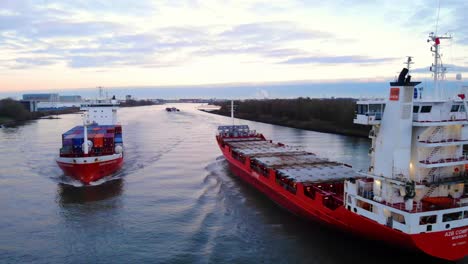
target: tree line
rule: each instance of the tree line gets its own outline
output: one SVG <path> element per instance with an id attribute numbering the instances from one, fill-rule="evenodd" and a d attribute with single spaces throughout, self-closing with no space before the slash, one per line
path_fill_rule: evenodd
<path id="1" fill-rule="evenodd" d="M 370 127 L 353 124 L 355 110 L 356 100 L 349 98 L 327 99 L 314 99 L 301 97 L 296 99 L 279 99 L 257 100 L 249 100 L 235 101 L 235 116 L 238 118 L 268 123 L 315 131 L 367 137 Z M 214 113 L 229 116 L 230 112 L 231 103 L 228 101 L 217 103 L 222 108 Z"/>
<path id="2" fill-rule="evenodd" d="M 24 107 L 19 101 L 14 100 L 10 98 L 0 99 L 0 124 L 5 123 L 19 121 L 23 121 L 35 119 L 40 118 L 45 116 L 62 114 L 73 113 L 79 111 L 79 108 L 76 107 L 64 109 L 36 112 L 31 112 Z"/>
<path id="3" fill-rule="evenodd" d="M 153 101 L 149 100 L 136 100 L 131 99 L 124 101 L 120 103 L 120 106 L 123 107 L 130 107 L 141 106 L 154 105 L 155 103 Z"/>

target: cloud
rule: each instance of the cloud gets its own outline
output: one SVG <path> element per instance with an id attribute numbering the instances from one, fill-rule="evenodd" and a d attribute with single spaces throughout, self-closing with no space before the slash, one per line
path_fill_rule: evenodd
<path id="1" fill-rule="evenodd" d="M 337 39 L 333 34 L 326 32 L 302 28 L 293 22 L 283 21 L 274 21 L 272 22 L 267 22 L 243 24 L 235 26 L 211 37 L 209 41 L 199 49 L 193 52 L 194 55 L 204 56 L 244 54 L 256 55 L 269 58 L 285 58 L 293 56 L 303 56 L 308 53 L 298 48 L 284 48 L 284 46 L 298 40 L 302 41 L 315 40 L 324 40 Z"/>
<path id="2" fill-rule="evenodd" d="M 14 60 L 23 67 L 28 66 L 38 66 L 49 65 L 53 64 L 57 62 L 57 58 L 18 58 Z"/>
<path id="3" fill-rule="evenodd" d="M 62 58 L 72 68 L 103 67 L 109 67 L 124 66 L 128 65 L 146 67 L 155 67 L 172 66 L 175 60 L 160 59 L 187 48 L 198 47 L 206 44 L 204 42 L 205 34 L 201 31 L 189 27 L 185 28 L 163 28 L 156 31 L 136 34 L 112 35 L 101 37 L 90 37 L 89 40 L 69 41 L 48 41 L 39 48 L 23 52 L 27 54 L 54 55 Z M 158 55 L 158 60 L 156 60 L 154 55 Z M 182 32 L 186 34 L 178 34 Z"/>
<path id="4" fill-rule="evenodd" d="M 140 1 L 116 0 L 109 1 L 107 0 L 94 0 L 90 1 L 84 0 L 61 0 L 55 4 L 62 9 L 73 9 L 78 11 L 82 11 L 89 12 L 89 10 L 92 10 L 102 14 L 102 13 L 109 14 L 127 14 L 131 13 L 138 16 L 145 15 L 150 15 L 158 9 L 152 1 L 138 0 Z"/>
<path id="5" fill-rule="evenodd" d="M 112 68 L 126 66 L 134 66 L 144 68 L 151 68 L 172 67 L 178 65 L 182 63 L 179 59 L 170 59 L 160 58 L 143 54 L 123 54 L 119 55 L 98 55 L 92 56 L 88 55 L 82 56 L 70 56 L 66 57 L 67 63 L 69 67 L 74 68 Z"/>
<path id="6" fill-rule="evenodd" d="M 378 63 L 382 63 L 396 60 L 396 58 L 372 58 L 364 56 L 309 56 L 305 57 L 297 57 L 293 58 L 280 62 L 280 64 L 363 64 Z"/>
<path id="7" fill-rule="evenodd" d="M 34 23 L 30 29 L 27 30 L 31 33 L 27 35 L 43 39 L 45 38 L 62 37 L 72 37 L 74 38 L 86 36 L 86 37 L 105 34 L 106 33 L 112 33 L 122 28 L 122 26 L 115 23 L 94 21 L 83 22 L 79 22 L 63 20 L 51 20 L 38 23 Z"/>
<path id="8" fill-rule="evenodd" d="M 218 48 L 209 46 L 206 46 L 196 51 L 192 52 L 193 55 L 198 56 L 205 56 L 228 55 L 239 55 L 244 54 L 262 56 L 260 57 L 275 59 L 284 59 L 288 58 L 292 56 L 303 56 L 307 54 L 307 52 L 299 49 L 283 49 L 277 48 L 273 45 L 261 45 L 246 47 L 238 47 L 235 45 L 223 44 L 227 47 Z"/>
<path id="9" fill-rule="evenodd" d="M 467 72 L 468 72 L 468 66 L 464 66 L 452 64 L 444 64 L 444 67 L 446 67 L 448 72 L 452 73 Z M 411 69 L 411 72 L 416 73 L 426 73 L 430 72 L 430 67 L 428 66 L 426 67 Z"/>
<path id="10" fill-rule="evenodd" d="M 53 60 L 30 61 L 10 59 L 10 62 L 24 67 L 34 65 L 38 67 L 63 62 L 71 68 L 114 67 L 130 65 L 140 67 L 158 67 L 180 63 L 186 63 L 191 60 L 216 55 L 248 54 L 269 58 L 288 58 L 294 56 L 305 56 L 305 51 L 292 47 L 285 48 L 284 45 L 298 40 L 310 40 L 334 38 L 332 34 L 303 27 L 291 21 L 276 21 L 248 23 L 235 25 L 220 25 L 192 26 L 180 25 L 155 28 L 138 26 L 110 19 L 114 13 L 127 19 L 132 17 L 139 18 L 155 14 L 168 5 L 165 1 L 155 4 L 149 1 L 130 2 L 125 0 L 108 1 L 104 0 L 87 1 L 81 0 L 48 1 L 40 5 L 36 2 L 25 0 L 7 0 L 0 3 L 0 36 L 8 34 L 6 39 L 0 38 L 0 50 L 12 49 L 20 56 L 35 58 L 39 56 L 57 57 Z M 189 6 L 192 10 L 201 6 L 183 3 L 175 5 L 178 9 Z M 167 59 L 172 56 L 178 59 Z M 173 4 L 168 4 L 173 9 Z M 180 58 L 185 56 L 185 60 Z"/>
<path id="11" fill-rule="evenodd" d="M 232 28 L 221 33 L 220 37 L 225 39 L 247 41 L 250 43 L 269 43 L 288 42 L 298 40 L 308 40 L 330 38 L 335 37 L 331 34 L 326 32 L 310 30 L 311 29 L 303 29 L 294 23 L 286 21 L 275 21 L 273 22 L 267 22 L 244 24 L 239 25 Z"/>
<path id="12" fill-rule="evenodd" d="M 290 48 L 281 48 L 282 44 L 292 41 L 283 36 L 284 40 L 271 43 L 251 43 L 246 40 L 242 41 L 238 38 L 233 38 L 231 33 L 211 33 L 210 27 L 167 27 L 141 33 L 131 34 L 110 34 L 106 36 L 96 36 L 88 31 L 93 30 L 95 26 L 97 31 L 102 28 L 90 23 L 89 27 L 81 27 L 81 33 L 90 38 L 77 41 L 46 41 L 39 48 L 27 51 L 25 53 L 60 56 L 67 61 L 69 66 L 73 68 L 96 67 L 108 67 L 128 65 L 147 67 L 152 64 L 159 68 L 163 65 L 174 65 L 169 60 L 164 63 L 157 61 L 150 61 L 154 54 L 168 55 L 187 50 L 191 50 L 186 60 L 215 55 L 251 54 L 269 58 L 288 58 L 292 56 L 303 56 L 308 53 L 300 49 Z M 68 25 L 63 25 L 59 28 L 51 29 L 48 35 L 64 35 Z M 267 34 L 259 30 L 264 26 L 256 27 L 256 30 L 248 30 L 251 37 L 255 34 L 260 35 Z M 140 63 L 134 60 L 129 63 L 129 55 L 139 58 L 146 58 Z M 268 31 L 272 30 L 274 24 L 278 27 L 279 23 L 269 23 Z M 102 29 L 112 28 L 112 25 L 105 25 Z M 321 36 L 330 36 L 327 34 L 317 34 Z M 291 23 L 287 23 L 287 28 L 291 27 Z M 295 36 L 301 35 L 296 32 Z"/>
<path id="13" fill-rule="evenodd" d="M 262 55 L 267 57 L 278 58 L 278 57 L 281 58 L 295 56 L 305 55 L 306 53 L 305 51 L 298 49 L 289 49 L 283 48 L 285 49 L 273 49 L 264 51 Z"/>

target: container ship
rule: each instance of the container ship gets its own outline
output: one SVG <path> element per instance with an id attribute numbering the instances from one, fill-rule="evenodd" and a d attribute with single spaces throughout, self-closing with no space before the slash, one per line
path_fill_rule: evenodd
<path id="1" fill-rule="evenodd" d="M 407 59 L 407 66 L 402 70 L 398 79 L 390 83 L 388 98 L 381 100 L 358 101 L 354 123 L 372 126 L 369 136 L 372 142 L 369 154 L 371 158 L 368 171 L 355 171 L 348 165 L 321 158 L 314 154 L 268 140 L 261 134 L 240 125 L 219 126 L 216 138 L 217 142 L 233 173 L 247 182 L 281 206 L 304 218 L 314 220 L 362 237 L 416 250 L 437 258 L 454 261 L 464 258 L 468 252 L 468 157 L 463 151 L 463 146 L 468 143 L 468 123 L 466 95 L 463 91 L 455 98 L 447 98 L 441 82 L 446 74 L 440 58 L 440 41 L 450 37 L 431 34 L 428 39 L 435 60 L 431 68 L 434 78 L 434 97 L 425 100 L 421 93 L 422 89 L 416 87 L 420 82 L 412 82 L 409 73 L 411 58 Z"/>
<path id="2" fill-rule="evenodd" d="M 119 170 L 123 164 L 124 151 L 122 133 L 122 126 L 117 124 L 117 114 L 118 104 L 114 96 L 111 100 L 107 99 L 101 99 L 88 103 L 82 105 L 80 109 L 84 110 L 83 119 L 83 125 L 75 127 L 62 134 L 62 146 L 60 150 L 60 155 L 56 161 L 65 174 L 87 185 L 104 177 L 112 174 Z"/>

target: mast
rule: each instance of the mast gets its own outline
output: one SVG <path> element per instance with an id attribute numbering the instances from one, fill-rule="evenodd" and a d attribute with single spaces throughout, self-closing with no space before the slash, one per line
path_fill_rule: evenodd
<path id="1" fill-rule="evenodd" d="M 430 66 L 430 71 L 433 72 L 434 91 L 435 99 L 444 99 L 445 95 L 445 91 L 439 82 L 445 79 L 446 66 L 444 67 L 441 59 L 440 48 L 440 40 L 445 39 L 452 39 L 452 36 L 438 36 L 433 31 L 429 36 L 428 42 L 433 42 L 430 50 L 433 52 L 434 61 L 431 67 Z"/>
<path id="2" fill-rule="evenodd" d="M 84 154 L 87 155 L 89 151 L 88 144 L 87 124 L 88 123 L 87 116 L 87 115 L 88 114 L 84 113 L 83 118 L 84 137 L 83 150 Z"/>
<path id="3" fill-rule="evenodd" d="M 410 56 L 407 56 L 407 61 L 405 62 L 406 66 L 407 70 L 408 68 L 408 73 L 410 70 L 410 66 L 415 63 L 413 61 L 412 63 L 412 58 L 414 57 Z"/>
<path id="4" fill-rule="evenodd" d="M 231 114 L 232 124 L 234 127 L 234 102 L 235 101 L 231 100 Z"/>
<path id="5" fill-rule="evenodd" d="M 100 86 L 98 87 L 99 91 L 99 100 L 105 99 L 104 98 L 104 92 L 102 87 Z"/>

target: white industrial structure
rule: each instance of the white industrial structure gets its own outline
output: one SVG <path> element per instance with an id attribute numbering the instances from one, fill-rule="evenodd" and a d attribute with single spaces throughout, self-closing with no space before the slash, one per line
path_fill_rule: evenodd
<path id="1" fill-rule="evenodd" d="M 421 95 L 422 89 L 417 88 L 418 82 L 412 82 L 408 71 L 412 63 L 410 56 L 397 81 L 390 83 L 389 97 L 385 100 L 362 100 L 357 102 L 357 110 L 354 123 L 372 126 L 369 136 L 372 142 L 369 152 L 371 159 L 368 172 L 362 172 L 364 178 L 345 182 L 345 200 L 349 208 L 358 207 L 357 212 L 366 217 L 390 226 L 408 234 L 415 234 L 448 230 L 468 225 L 468 214 L 467 175 L 465 167 L 468 162 L 467 156 L 463 153 L 463 146 L 468 143 L 468 118 L 466 112 L 467 107 L 465 89 L 461 91 L 456 99 L 449 99 L 443 86 L 446 70 L 440 58 L 440 39 L 450 39 L 449 35 L 440 37 L 431 32 L 428 40 L 431 44 L 434 62 L 430 69 L 433 73 L 434 87 L 434 97 L 428 100 Z M 466 243 L 466 236 L 459 241 L 454 239 L 454 243 Z"/>

